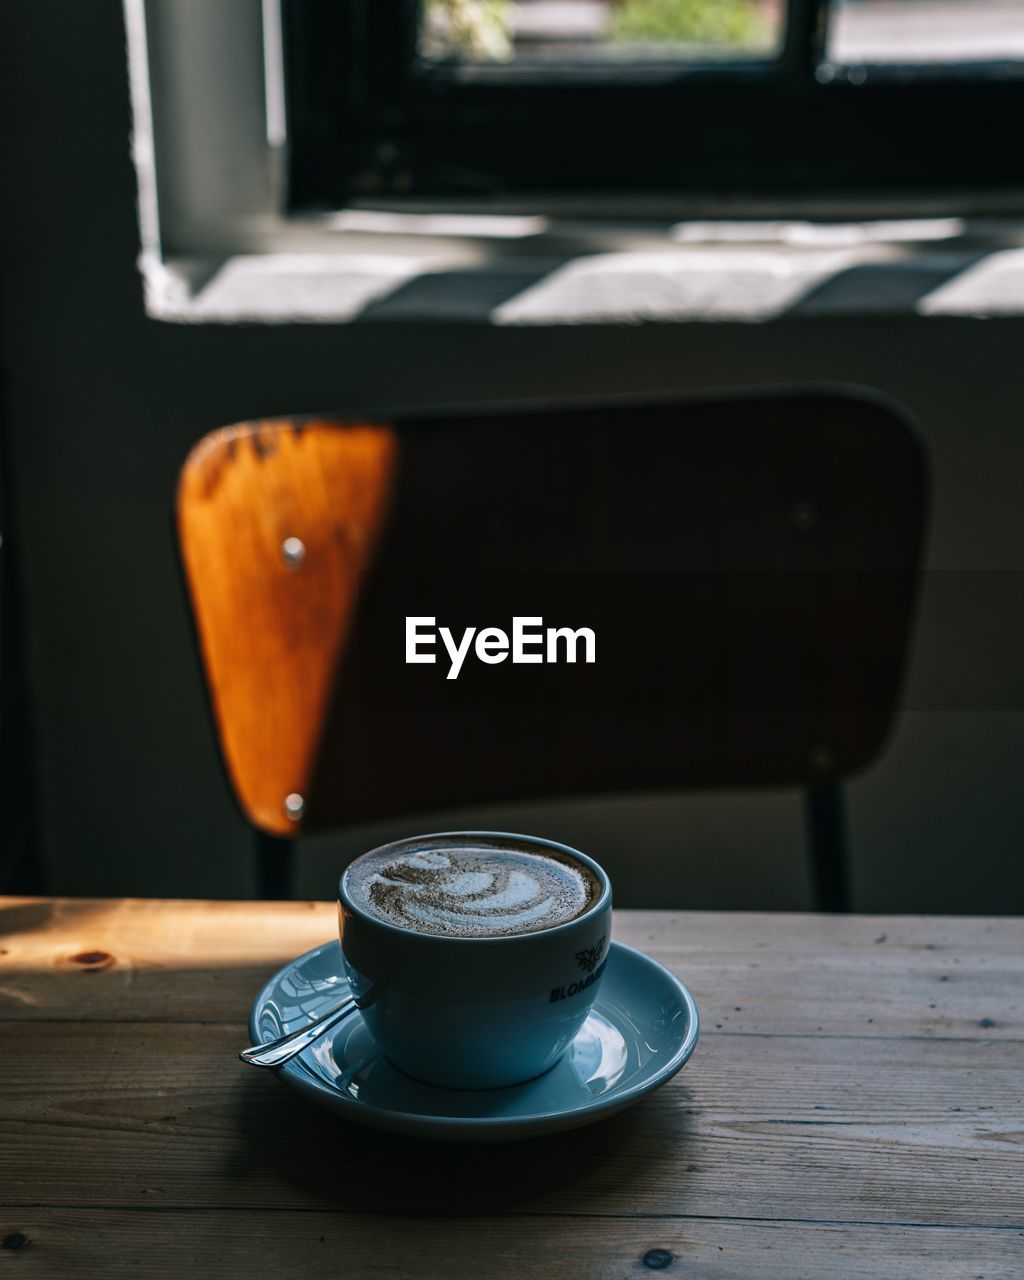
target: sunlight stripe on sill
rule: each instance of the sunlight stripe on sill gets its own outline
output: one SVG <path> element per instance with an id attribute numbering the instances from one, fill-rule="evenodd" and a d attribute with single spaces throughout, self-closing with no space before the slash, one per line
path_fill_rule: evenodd
<path id="1" fill-rule="evenodd" d="M 339 232 L 357 232 L 388 235 L 400 234 L 405 235 L 469 237 L 492 239 L 519 239 L 541 234 L 549 229 L 549 218 L 539 215 L 493 215 L 401 213 L 389 211 L 350 209 L 327 215 L 323 223 L 329 230 Z"/>

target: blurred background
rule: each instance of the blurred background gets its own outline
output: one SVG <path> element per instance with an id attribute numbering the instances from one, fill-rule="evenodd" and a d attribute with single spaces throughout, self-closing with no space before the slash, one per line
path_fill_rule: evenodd
<path id="1" fill-rule="evenodd" d="M 251 831 L 236 808 L 220 761 L 179 562 L 172 507 L 180 466 L 196 439 L 227 422 L 318 410 L 427 410 L 792 387 L 857 386 L 899 401 L 921 427 L 931 473 L 926 565 L 901 713 L 880 760 L 846 788 L 853 903 L 857 911 L 990 912 L 1024 911 L 1020 816 L 1024 755 L 1020 572 L 1024 566 L 1024 440 L 1020 354 L 1024 333 L 1024 176 L 1015 126 L 1024 97 L 1024 3 L 1005 0 L 476 0 L 380 5 L 181 0 L 35 0 L 0 13 L 3 197 L 0 214 L 3 645 L 3 730 L 0 889 L 68 894 L 244 897 L 256 891 Z M 616 796 L 479 808 L 358 826 L 298 843 L 296 895 L 329 898 L 343 864 L 384 837 L 462 825 L 522 830 L 577 844 L 610 868 L 622 905 L 780 909 L 810 906 L 802 798 L 793 790 Z"/>

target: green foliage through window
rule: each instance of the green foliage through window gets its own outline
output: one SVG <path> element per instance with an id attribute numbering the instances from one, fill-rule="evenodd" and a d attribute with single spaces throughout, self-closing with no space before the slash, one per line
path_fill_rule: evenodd
<path id="1" fill-rule="evenodd" d="M 762 20 L 754 0 L 625 0 L 613 6 L 611 37 L 621 41 L 666 41 L 714 44 L 747 45 L 758 43 L 763 35 Z"/>
<path id="2" fill-rule="evenodd" d="M 769 26 L 761 0 L 607 0 L 606 38 L 619 44 L 668 43 L 740 48 L 761 45 L 769 39 Z M 516 8 L 515 0 L 427 0 L 427 25 L 440 40 L 440 46 L 467 58 L 490 62 L 507 60 L 514 55 Z"/>

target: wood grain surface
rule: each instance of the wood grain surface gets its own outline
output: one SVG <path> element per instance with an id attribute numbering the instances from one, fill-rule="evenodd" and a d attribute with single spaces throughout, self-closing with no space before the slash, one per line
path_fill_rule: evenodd
<path id="1" fill-rule="evenodd" d="M 592 1128 L 503 1147 L 452 1148 L 375 1133 L 323 1115 L 269 1076 L 238 1064 L 249 1003 L 264 978 L 295 954 L 334 935 L 334 904 L 0 900 L 0 1275 L 427 1275 L 644 1276 L 669 1255 L 667 1274 L 707 1277 L 1020 1277 L 1024 1261 L 1024 920 L 629 912 L 616 915 L 615 936 L 645 949 L 687 980 L 702 1009 L 702 1038 L 693 1060 L 672 1082 L 632 1109 Z"/>

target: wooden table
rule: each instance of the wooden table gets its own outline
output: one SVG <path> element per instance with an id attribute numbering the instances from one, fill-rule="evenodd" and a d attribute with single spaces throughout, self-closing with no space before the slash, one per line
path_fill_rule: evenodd
<path id="1" fill-rule="evenodd" d="M 459 1148 L 423 1144 L 350 1126 L 311 1107 L 271 1077 L 237 1062 L 250 1001 L 264 978 L 286 960 L 334 934 L 334 905 L 0 899 L 0 1277 L 477 1275 L 625 1277 L 661 1268 L 681 1277 L 1015 1277 L 1024 1277 L 1024 920 L 622 912 L 615 936 L 647 950 L 687 980 L 702 1010 L 703 1034 L 694 1059 L 670 1084 L 627 1112 L 590 1128 L 506 1147 Z"/>

